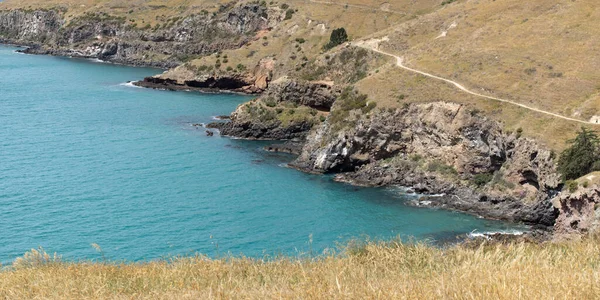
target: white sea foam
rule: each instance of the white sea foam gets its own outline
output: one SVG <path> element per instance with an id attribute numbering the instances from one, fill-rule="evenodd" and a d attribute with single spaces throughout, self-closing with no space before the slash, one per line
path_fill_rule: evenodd
<path id="1" fill-rule="evenodd" d="M 138 86 L 137 87 L 134 83 L 136 82 L 134 81 L 130 81 L 132 82 L 128 82 L 119 84 L 121 86 L 131 87 L 136 88 L 143 88 Z"/>
<path id="2" fill-rule="evenodd" d="M 107 62 L 97 58 L 89 58 L 88 60 L 92 62 L 99 63 L 109 63 Z"/>
<path id="3" fill-rule="evenodd" d="M 470 238 L 484 238 L 490 240 L 492 236 L 497 234 L 506 235 L 520 236 L 526 233 L 527 232 L 516 230 L 508 230 L 506 231 L 498 231 L 480 232 L 472 231 L 466 235 Z"/>

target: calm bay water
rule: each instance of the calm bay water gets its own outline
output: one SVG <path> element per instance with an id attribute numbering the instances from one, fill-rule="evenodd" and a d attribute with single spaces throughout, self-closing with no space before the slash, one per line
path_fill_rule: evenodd
<path id="1" fill-rule="evenodd" d="M 227 253 L 254 256 L 282 253 L 292 255 L 310 251 L 319 252 L 355 237 L 391 238 L 398 235 L 420 239 L 441 239 L 473 231 L 508 230 L 516 226 L 452 212 L 408 207 L 402 203 L 410 197 L 390 189 L 365 189 L 332 182 L 329 177 L 304 174 L 282 166 L 292 157 L 267 153 L 259 150 L 264 143 L 205 136 L 204 130 L 195 129 L 191 123 L 210 122 L 212 116 L 227 114 L 249 97 L 149 90 L 127 86 L 122 83 L 155 74 L 158 70 L 126 67 L 73 59 L 15 54 L 15 48 L 0 46 L 0 262 L 7 263 L 32 248 L 43 247 L 68 259 L 96 259 L 100 256 L 90 245 L 95 243 L 101 246 L 107 258 L 114 260 L 147 260 L 173 255 L 187 255 L 199 252 L 211 255 Z"/>

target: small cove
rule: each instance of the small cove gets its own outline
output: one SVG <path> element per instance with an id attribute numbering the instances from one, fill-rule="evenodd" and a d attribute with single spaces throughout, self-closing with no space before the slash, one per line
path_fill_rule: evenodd
<path id="1" fill-rule="evenodd" d="M 202 253 L 212 256 L 227 254 L 260 257 L 267 255 L 295 255 L 310 252 L 318 253 L 354 238 L 368 237 L 386 239 L 398 236 L 420 240 L 444 240 L 476 230 L 480 232 L 519 229 L 516 225 L 483 219 L 461 213 L 406 206 L 404 202 L 412 197 L 394 189 L 360 188 L 333 182 L 330 177 L 306 174 L 284 167 L 292 156 L 261 151 L 266 142 L 235 140 L 209 136 L 190 124 L 211 122 L 214 116 L 228 114 L 250 97 L 230 94 L 206 94 L 159 91 L 132 87 L 123 83 L 158 73 L 156 69 L 136 68 L 65 58 L 16 54 L 14 47 L 0 46 L 0 233 L 0 262 L 6 264 L 30 249 L 42 246 L 49 252 L 56 252 L 71 260 L 101 258 L 91 243 L 99 244 L 108 259 L 136 261 L 179 255 Z"/>

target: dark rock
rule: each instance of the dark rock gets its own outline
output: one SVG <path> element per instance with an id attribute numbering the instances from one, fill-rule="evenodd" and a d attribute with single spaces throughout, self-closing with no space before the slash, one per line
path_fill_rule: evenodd
<path id="1" fill-rule="evenodd" d="M 550 152 L 529 139 L 517 139 L 513 136 L 503 133 L 499 124 L 471 112 L 459 104 L 437 102 L 426 104 L 413 104 L 404 109 L 392 110 L 375 110 L 368 116 L 358 111 L 351 113 L 348 119 L 353 126 L 333 133 L 331 124 L 326 123 L 311 132 L 299 158 L 290 165 L 296 168 L 313 173 L 337 173 L 335 180 L 363 186 L 382 186 L 395 185 L 411 187 L 418 193 L 436 195 L 422 199 L 429 206 L 458 210 L 490 218 L 537 224 L 547 227 L 552 226 L 557 215 L 550 203 L 550 197 L 560 188 L 560 179 Z M 495 181 L 478 188 L 472 181 L 477 174 L 494 174 Z"/>
<path id="2" fill-rule="evenodd" d="M 284 140 L 304 138 L 313 125 L 305 122 L 293 124 L 283 127 L 279 121 L 267 122 L 253 121 L 253 120 L 241 122 L 232 117 L 232 121 L 224 124 L 220 129 L 222 135 L 227 136 L 247 139 L 252 140 Z"/>
<path id="3" fill-rule="evenodd" d="M 274 144 L 267 146 L 264 147 L 265 150 L 270 152 L 283 153 L 287 153 L 296 155 L 300 155 L 304 142 L 299 140 L 295 140 L 293 141 L 288 141 L 284 143 L 280 144 Z"/>
<path id="4" fill-rule="evenodd" d="M 263 96 L 265 98 L 270 98 L 277 102 L 291 102 L 300 105 L 308 106 L 323 111 L 330 111 L 333 104 L 341 92 L 337 87 L 330 83 L 324 82 L 311 82 L 299 80 L 293 80 L 286 78 L 281 78 L 271 83 L 270 87 L 265 92 Z"/>
<path id="5" fill-rule="evenodd" d="M 226 122 L 213 122 L 206 124 L 206 128 L 214 129 L 218 129 L 220 130 L 225 126 Z"/>

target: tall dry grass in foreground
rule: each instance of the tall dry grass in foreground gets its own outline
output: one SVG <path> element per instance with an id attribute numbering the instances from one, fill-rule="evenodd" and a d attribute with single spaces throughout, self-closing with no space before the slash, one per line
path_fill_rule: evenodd
<path id="1" fill-rule="evenodd" d="M 363 247 L 350 249 L 345 255 L 308 259 L 281 258 L 270 261 L 236 258 L 212 260 L 201 257 L 176 259 L 170 262 L 154 262 L 139 264 L 66 263 L 44 255 L 43 251 L 33 254 L 0 273 L 0 298 L 13 299 L 51 298 L 70 299 L 108 298 L 113 299 L 138 298 L 155 299 L 265 298 L 304 298 L 311 299 L 336 298 L 453 299 L 596 299 L 600 297 L 600 248 L 598 238 L 576 242 L 559 244 L 545 244 L 513 243 L 502 245 L 458 246 L 442 249 L 421 245 L 371 243 Z"/>

